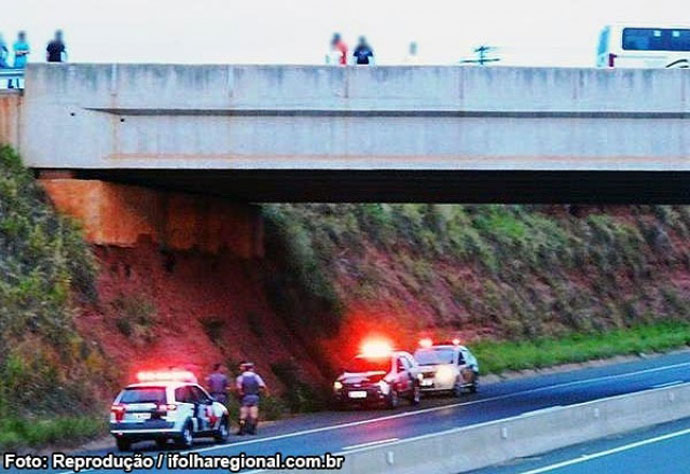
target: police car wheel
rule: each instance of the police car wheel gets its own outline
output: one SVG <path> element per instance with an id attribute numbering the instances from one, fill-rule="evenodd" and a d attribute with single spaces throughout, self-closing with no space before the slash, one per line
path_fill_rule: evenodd
<path id="1" fill-rule="evenodd" d="M 393 388 L 391 388 L 390 393 L 387 400 L 387 404 L 388 408 L 393 409 L 398 407 L 399 403 L 399 396 L 397 390 Z"/>
<path id="2" fill-rule="evenodd" d="M 220 421 L 219 427 L 214 436 L 215 442 L 224 442 L 228 440 L 229 434 L 229 425 L 228 418 L 224 416 Z"/>
<path id="3" fill-rule="evenodd" d="M 116 441 L 116 445 L 119 451 L 130 451 L 132 442 L 128 439 L 123 437 L 121 438 L 117 438 Z"/>
<path id="4" fill-rule="evenodd" d="M 452 391 L 453 391 L 453 395 L 456 397 L 461 397 L 463 394 L 463 388 L 461 383 L 458 379 L 455 384 Z"/>
<path id="5" fill-rule="evenodd" d="M 191 422 L 187 422 L 181 432 L 178 441 L 178 445 L 183 448 L 190 448 L 193 443 L 193 438 L 192 427 Z"/>
<path id="6" fill-rule="evenodd" d="M 159 449 L 163 449 L 167 446 L 168 442 L 168 439 L 166 438 L 157 438 L 155 441 L 156 444 Z"/>
<path id="7" fill-rule="evenodd" d="M 415 384 L 412 390 L 412 393 L 410 397 L 410 403 L 415 406 L 420 404 L 421 400 L 421 389 L 419 385 Z"/>

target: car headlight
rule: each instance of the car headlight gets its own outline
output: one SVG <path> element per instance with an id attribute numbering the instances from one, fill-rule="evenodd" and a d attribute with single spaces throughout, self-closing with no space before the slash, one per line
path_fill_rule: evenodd
<path id="1" fill-rule="evenodd" d="M 339 381 L 335 381 L 333 385 L 334 390 L 336 390 L 337 391 L 342 389 L 343 388 L 343 384 Z"/>
<path id="2" fill-rule="evenodd" d="M 446 366 L 442 366 L 437 370 L 436 374 L 436 378 L 440 384 L 448 384 L 453 382 L 455 378 L 455 374 L 452 368 Z"/>
<path id="3" fill-rule="evenodd" d="M 390 385 L 384 380 L 380 380 L 377 385 L 383 394 L 386 395 L 390 392 Z"/>

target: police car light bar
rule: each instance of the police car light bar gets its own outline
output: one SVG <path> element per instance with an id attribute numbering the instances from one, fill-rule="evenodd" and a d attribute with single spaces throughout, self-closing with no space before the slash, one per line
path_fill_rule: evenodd
<path id="1" fill-rule="evenodd" d="M 141 371 L 136 374 L 136 377 L 139 382 L 150 382 L 173 381 L 194 381 L 195 377 L 193 373 L 187 370 L 172 369 L 174 370 L 150 371 Z"/>
<path id="2" fill-rule="evenodd" d="M 388 355 L 392 352 L 392 348 L 391 344 L 387 341 L 383 340 L 370 340 L 363 343 L 361 348 L 361 352 L 363 356 L 368 357 L 384 357 Z"/>
<path id="3" fill-rule="evenodd" d="M 427 337 L 428 338 L 424 338 L 420 339 L 419 344 L 420 347 L 425 348 L 430 348 L 433 346 L 433 342 L 432 339 Z"/>
<path id="4" fill-rule="evenodd" d="M 456 346 L 460 345 L 461 344 L 461 340 L 459 338 L 455 338 L 452 340 L 452 344 Z"/>

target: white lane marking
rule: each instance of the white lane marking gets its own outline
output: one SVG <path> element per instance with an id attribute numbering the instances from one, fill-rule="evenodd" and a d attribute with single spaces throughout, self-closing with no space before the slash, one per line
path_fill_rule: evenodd
<path id="1" fill-rule="evenodd" d="M 392 438 L 388 439 L 381 440 L 349 446 L 343 447 L 342 450 L 345 451 L 362 448 L 367 447 L 376 446 L 392 442 L 400 440 L 398 438 Z"/>
<path id="2" fill-rule="evenodd" d="M 684 430 L 636 442 L 626 445 L 592 454 L 586 454 L 574 459 L 527 471 L 522 472 L 521 474 L 538 474 L 553 471 L 557 469 L 585 462 L 607 456 L 630 450 L 647 445 L 686 435 L 690 434 L 690 429 L 684 429 Z"/>
<path id="3" fill-rule="evenodd" d="M 669 387 L 682 384 L 685 383 L 683 380 L 675 380 L 677 381 L 667 382 L 669 383 L 660 384 L 652 386 L 652 388 L 662 388 Z"/>
<path id="4" fill-rule="evenodd" d="M 523 395 L 580 385 L 584 385 L 600 381 L 618 379 L 690 366 L 689 362 L 631 372 L 580 380 L 536 388 L 472 401 L 445 405 L 363 420 L 326 426 L 300 431 L 293 432 L 241 442 L 218 445 L 184 451 L 180 453 L 199 452 L 205 452 L 250 445 L 319 433 L 359 426 L 438 411 L 507 399 Z M 67 471 L 59 474 L 73 474 L 73 471 Z M 490 423 L 501 420 L 493 420 L 487 423 Z M 85 469 L 79 472 L 90 472 Z"/>

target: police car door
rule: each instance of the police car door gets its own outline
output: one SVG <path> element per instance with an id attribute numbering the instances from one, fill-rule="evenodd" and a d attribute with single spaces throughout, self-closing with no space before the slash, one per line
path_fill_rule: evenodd
<path id="1" fill-rule="evenodd" d="M 189 386 L 186 385 L 176 388 L 174 393 L 176 402 L 178 405 L 178 409 L 183 414 L 185 419 L 191 419 L 193 423 L 193 427 L 194 431 L 198 431 L 198 421 L 195 417 L 195 402 L 193 394 Z"/>
<path id="2" fill-rule="evenodd" d="M 406 359 L 404 356 L 401 355 L 396 358 L 397 377 L 399 388 L 400 393 L 407 393 L 412 390 L 412 380 L 410 363 Z"/>
<path id="3" fill-rule="evenodd" d="M 474 381 L 475 375 L 472 365 L 472 357 L 470 353 L 464 348 L 460 348 L 458 351 L 458 362 L 459 370 L 465 384 L 469 384 Z"/>
<path id="4" fill-rule="evenodd" d="M 198 425 L 198 431 L 208 431 L 212 429 L 211 417 L 213 417 L 212 404 L 212 399 L 206 394 L 204 390 L 197 386 L 190 386 L 195 402 L 195 414 Z"/>

